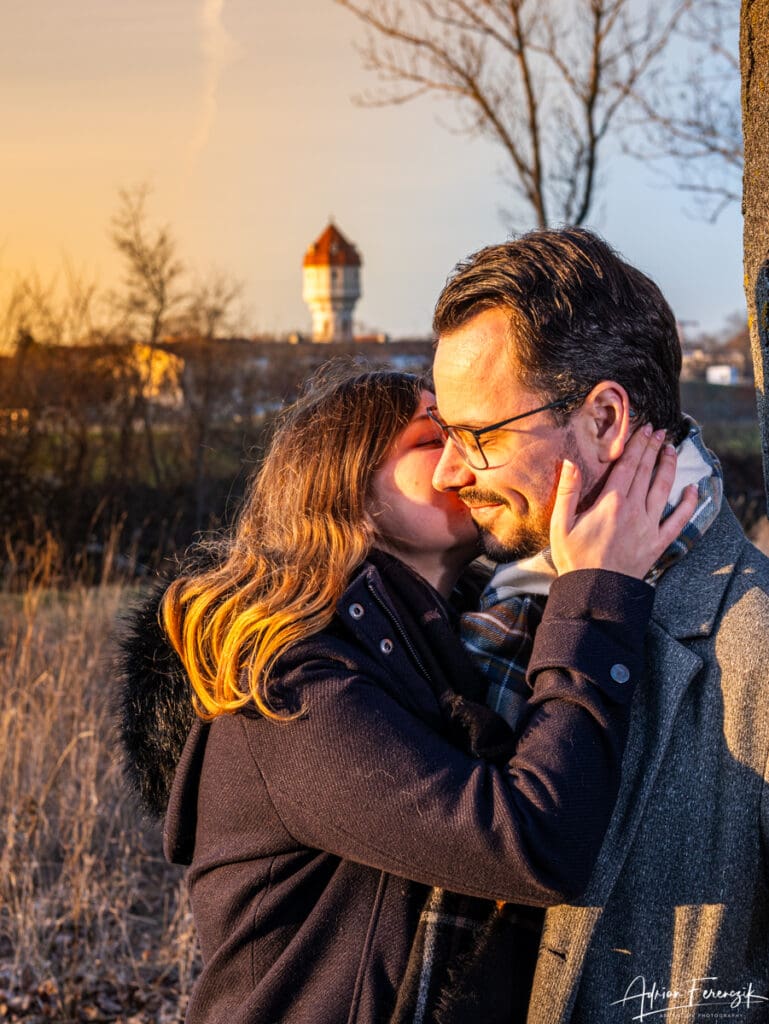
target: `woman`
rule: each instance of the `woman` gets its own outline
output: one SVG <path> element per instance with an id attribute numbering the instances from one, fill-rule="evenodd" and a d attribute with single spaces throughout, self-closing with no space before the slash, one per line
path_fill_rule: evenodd
<path id="1" fill-rule="evenodd" d="M 627 664 L 638 675 L 652 592 L 641 578 L 688 517 L 683 505 L 659 527 L 674 460 L 665 454 L 651 489 L 648 482 L 660 441 L 637 435 L 623 460 L 623 473 L 637 476 L 644 500 L 632 493 L 615 527 L 590 512 L 575 521 L 565 496 L 555 518 L 566 523 L 557 556 L 576 569 L 555 582 L 545 614 L 549 649 L 534 651 L 531 697 L 515 733 L 483 704 L 483 686 L 455 635 L 457 578 L 476 552 L 476 530 L 458 498 L 433 491 L 430 480 L 442 443 L 425 410 L 434 399 L 418 377 L 378 370 L 315 381 L 305 397 L 285 412 L 232 535 L 214 551 L 211 566 L 176 579 L 162 599 L 162 622 L 189 680 L 197 714 L 175 771 L 165 819 L 164 844 L 169 860 L 190 865 L 188 883 L 205 965 L 187 1010 L 189 1022 L 305 1022 L 462 1021 L 470 1011 L 483 1022 L 514 1019 L 522 1000 L 511 981 L 520 936 L 509 901 L 541 907 L 579 896 L 586 883 L 616 796 L 632 688 L 558 650 L 559 634 L 568 649 L 595 651 L 595 665 Z M 162 655 L 143 636 L 128 645 L 129 686 L 124 699 L 124 733 L 150 802 L 162 805 L 167 795 L 155 767 L 178 756 L 163 720 L 166 705 L 178 712 L 179 677 L 161 675 Z M 455 894 L 462 906 L 442 904 L 448 938 L 437 951 L 433 926 L 435 886 Z M 620 553 L 624 574 L 593 568 Z M 585 604 L 599 594 L 601 608 L 593 621 Z M 596 527 L 600 527 L 600 563 L 594 555 Z M 612 528 L 622 542 L 606 543 Z"/>

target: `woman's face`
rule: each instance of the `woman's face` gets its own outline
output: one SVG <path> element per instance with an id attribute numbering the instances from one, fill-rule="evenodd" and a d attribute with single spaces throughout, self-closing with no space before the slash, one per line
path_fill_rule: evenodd
<path id="1" fill-rule="evenodd" d="M 417 411 L 396 440 L 389 455 L 374 476 L 369 513 L 384 546 L 430 578 L 420 567 L 422 560 L 445 561 L 445 557 L 462 565 L 478 554 L 478 533 L 467 508 L 452 492 L 439 493 L 432 487 L 432 476 L 443 449 L 443 442 L 437 427 L 429 420 L 425 409 L 436 401 L 432 392 L 423 391 Z"/>

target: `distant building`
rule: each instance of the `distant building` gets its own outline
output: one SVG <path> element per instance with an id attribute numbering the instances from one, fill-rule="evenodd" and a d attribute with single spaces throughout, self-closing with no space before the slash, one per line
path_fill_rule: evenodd
<path id="1" fill-rule="evenodd" d="M 312 338 L 314 342 L 353 341 L 353 309 L 361 295 L 360 278 L 361 259 L 355 246 L 348 241 L 331 221 L 319 238 L 309 246 L 303 261 L 303 297 L 312 312 Z"/>
<path id="2" fill-rule="evenodd" d="M 729 364 L 710 364 L 706 370 L 706 379 L 707 383 L 721 385 L 735 385 L 739 383 L 739 373 L 736 366 Z"/>

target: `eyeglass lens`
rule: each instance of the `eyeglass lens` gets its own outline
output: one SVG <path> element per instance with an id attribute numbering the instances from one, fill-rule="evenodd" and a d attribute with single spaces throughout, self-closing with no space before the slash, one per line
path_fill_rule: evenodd
<path id="1" fill-rule="evenodd" d="M 466 459 L 472 468 L 479 469 L 487 468 L 488 463 L 480 440 L 470 431 L 455 427 L 449 427 L 448 435 L 456 446 L 461 456 Z"/>

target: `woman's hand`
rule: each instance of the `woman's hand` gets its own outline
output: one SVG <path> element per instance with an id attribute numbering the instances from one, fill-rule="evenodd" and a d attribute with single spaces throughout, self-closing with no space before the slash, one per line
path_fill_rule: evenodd
<path id="1" fill-rule="evenodd" d="M 623 453 L 613 466 L 599 496 L 591 506 L 581 513 L 577 512 L 582 482 L 579 467 L 566 460 L 563 464 L 550 526 L 551 555 L 559 575 L 576 569 L 599 568 L 611 570 L 642 579 L 664 551 L 677 537 L 693 513 L 697 503 L 697 486 L 688 485 L 678 505 L 664 522 L 660 521 L 675 478 L 676 454 L 673 446 L 663 445 L 664 431 L 653 432 L 649 424 L 635 432 L 626 445 Z"/>

